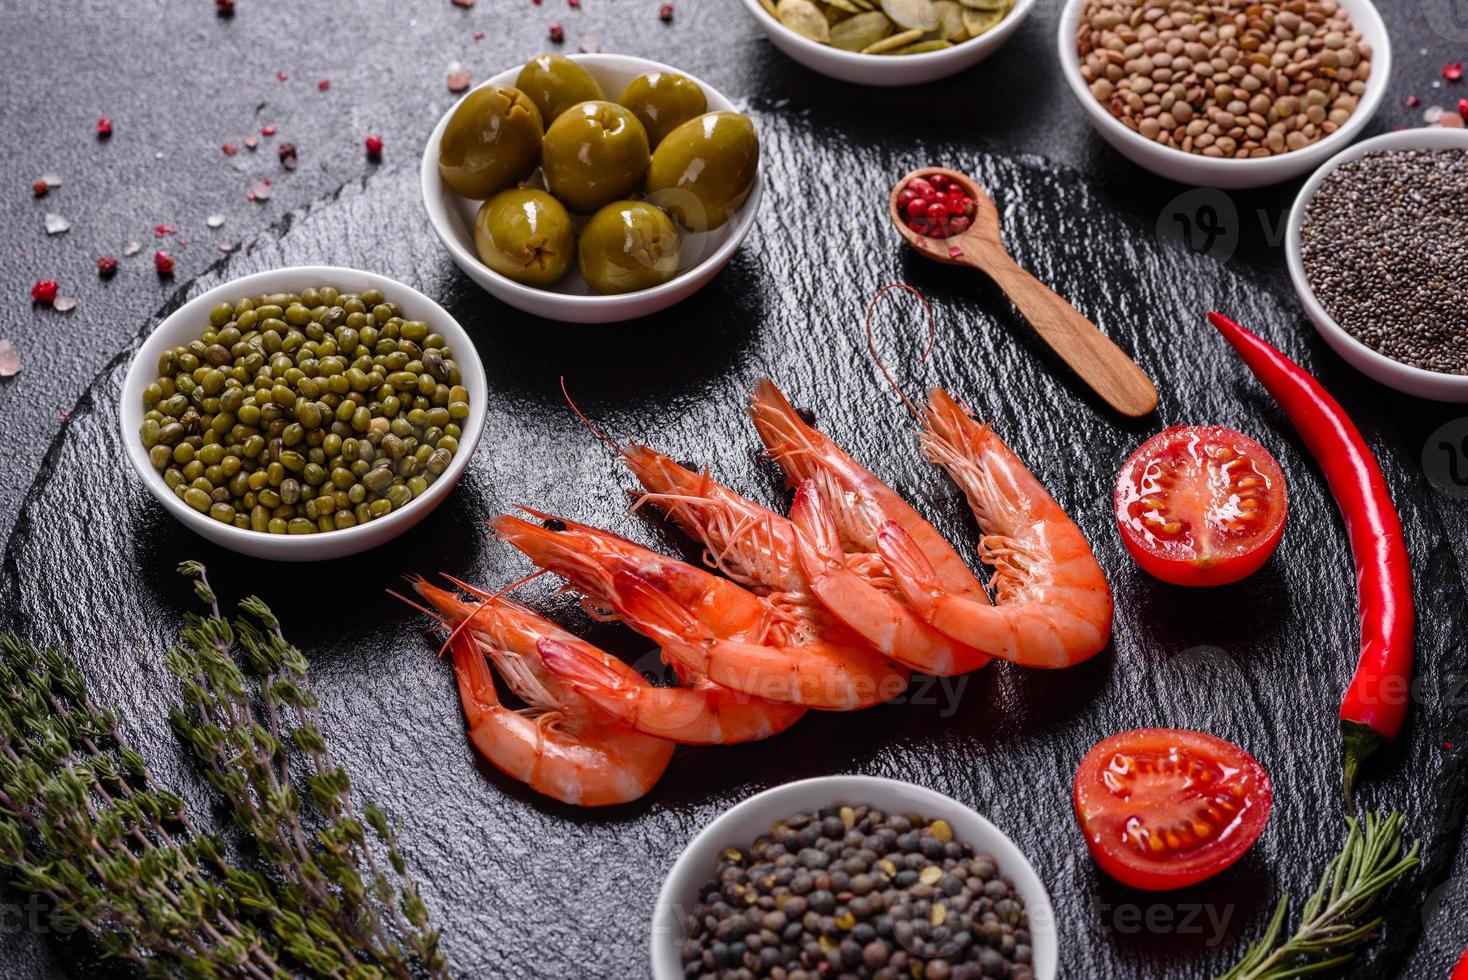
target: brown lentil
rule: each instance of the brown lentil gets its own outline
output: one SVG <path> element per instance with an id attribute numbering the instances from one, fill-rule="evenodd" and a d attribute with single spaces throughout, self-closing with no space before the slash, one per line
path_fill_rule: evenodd
<path id="1" fill-rule="evenodd" d="M 197 341 L 167 350 L 160 358 L 156 380 L 144 387 L 140 440 L 170 489 L 189 506 L 221 523 L 272 534 L 305 534 L 342 529 L 379 518 L 410 503 L 447 470 L 469 411 L 469 397 L 451 348 L 423 322 L 404 319 L 399 308 L 374 288 L 355 295 L 327 286 L 218 304 L 212 309 Z"/>
<path id="2" fill-rule="evenodd" d="M 995 860 L 954 839 L 950 825 L 914 814 L 889 814 L 864 805 L 832 806 L 777 822 L 749 848 L 724 850 L 685 923 L 681 952 L 685 976 L 702 978 L 771 977 L 800 980 L 836 976 L 895 980 L 900 977 L 955 980 L 995 977 L 1032 980 L 1029 923 L 1022 898 L 999 873 Z"/>
<path id="3" fill-rule="evenodd" d="M 1468 151 L 1415 149 L 1373 153 L 1338 166 L 1322 181 L 1306 208 L 1301 228 L 1301 258 L 1312 293 L 1334 320 L 1352 336 L 1386 356 L 1418 368 L 1452 374 L 1468 374 L 1468 190 Z"/>
<path id="4" fill-rule="evenodd" d="M 1301 149 L 1335 132 L 1355 112 L 1371 71 L 1371 51 L 1336 0 L 1212 0 L 1089 0 L 1078 24 L 1078 47 L 1082 75 L 1094 96 L 1126 127 L 1164 146 L 1217 158 L 1265 157 Z"/>

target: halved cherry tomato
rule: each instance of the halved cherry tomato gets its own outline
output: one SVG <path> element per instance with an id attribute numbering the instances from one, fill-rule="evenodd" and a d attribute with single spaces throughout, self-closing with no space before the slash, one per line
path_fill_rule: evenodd
<path id="1" fill-rule="evenodd" d="M 1279 463 L 1259 443 L 1237 431 L 1221 426 L 1170 427 L 1145 442 L 1128 460 L 1118 475 L 1114 499 L 1116 517 L 1124 544 L 1142 569 L 1165 582 L 1187 586 L 1210 586 L 1235 582 L 1258 570 L 1276 549 L 1284 529 L 1289 497 Z"/>
<path id="2" fill-rule="evenodd" d="M 1239 746 L 1214 736 L 1187 730 L 1148 728 L 1119 733 L 1096 744 L 1083 759 L 1075 776 L 1074 805 L 1079 823 L 1095 862 L 1108 874 L 1127 885 L 1144 890 L 1167 890 L 1185 887 L 1218 874 L 1238 860 L 1261 834 L 1272 804 L 1272 785 L 1263 767 Z"/>

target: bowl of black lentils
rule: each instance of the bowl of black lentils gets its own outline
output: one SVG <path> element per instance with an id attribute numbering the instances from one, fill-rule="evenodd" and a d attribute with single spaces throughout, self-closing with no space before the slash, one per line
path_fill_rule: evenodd
<path id="1" fill-rule="evenodd" d="M 252 274 L 197 295 L 161 322 L 140 346 L 123 382 L 120 435 L 138 477 L 168 512 L 205 538 L 239 553 L 285 561 L 323 560 L 355 554 L 383 543 L 414 526 L 439 504 L 461 477 L 484 429 L 488 382 L 469 335 L 437 302 L 400 282 L 364 271 L 337 267 L 294 267 Z"/>
<path id="2" fill-rule="evenodd" d="M 723 813 L 693 839 L 673 866 L 660 892 L 652 923 L 651 955 L 653 979 L 764 977 L 794 980 L 841 976 L 887 979 L 971 980 L 982 977 L 1051 980 L 1056 976 L 1058 955 L 1054 914 L 1044 886 L 1018 847 L 995 826 L 966 805 L 925 787 L 878 777 L 843 775 L 797 781 L 759 793 Z"/>
<path id="3" fill-rule="evenodd" d="M 1468 402 L 1468 206 L 1468 130 L 1433 127 L 1399 131 L 1364 141 L 1330 159 L 1303 186 L 1290 215 L 1285 241 L 1291 279 L 1311 321 L 1330 346 L 1350 364 L 1380 383 L 1412 395 L 1441 401 Z"/>

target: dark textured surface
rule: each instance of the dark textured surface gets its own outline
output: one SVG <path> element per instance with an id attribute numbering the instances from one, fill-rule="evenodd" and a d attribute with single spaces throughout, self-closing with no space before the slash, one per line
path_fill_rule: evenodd
<path id="1" fill-rule="evenodd" d="M 1468 512 L 1430 488 L 1421 468 L 1429 433 L 1460 412 L 1399 397 L 1365 382 L 1326 350 L 1299 315 L 1270 235 L 1293 188 L 1232 196 L 1242 233 L 1236 254 L 1194 255 L 1155 228 L 1180 188 L 1140 175 L 1091 136 L 1058 79 L 1035 70 L 1052 59 L 1050 5 L 993 61 L 952 81 L 905 92 L 862 93 L 803 72 L 759 40 L 735 0 L 684 2 L 671 29 L 657 23 L 650 4 L 589 0 L 583 14 L 503 0 L 471 10 L 418 4 L 413 16 L 364 0 L 335 12 L 373 15 L 346 46 L 323 12 L 301 13 L 289 50 L 253 50 L 287 13 L 242 2 L 234 23 L 219 23 L 203 4 L 161 6 L 121 25 L 93 4 L 77 14 L 4 5 L 3 46 L 23 66 L 8 104 L 3 213 L 16 229 L 0 261 L 13 295 L 47 272 L 83 303 L 70 317 L 6 304 L 0 330 L 26 357 L 26 373 L 0 387 L 0 531 L 12 527 L 0 590 L 0 622 L 76 650 L 101 694 L 124 706 L 129 729 L 172 782 L 199 791 L 162 719 L 170 695 L 159 662 L 189 595 L 170 568 L 185 556 L 206 560 L 223 595 L 258 590 L 310 654 L 336 746 L 367 793 L 408 822 L 407 847 L 458 972 L 467 975 L 640 975 L 654 892 L 683 842 L 723 807 L 769 784 L 851 770 L 909 778 L 969 801 L 1017 839 L 1049 886 L 1058 914 L 1067 977 L 1205 976 L 1223 968 L 1260 926 L 1270 894 L 1304 894 L 1338 842 L 1334 711 L 1356 651 L 1351 573 L 1341 525 L 1314 469 L 1277 411 L 1201 320 L 1210 306 L 1228 310 L 1318 373 L 1378 448 L 1408 533 L 1422 612 L 1417 694 L 1404 738 L 1372 773 L 1362 803 L 1404 809 L 1424 843 L 1425 871 L 1393 902 L 1384 936 L 1353 975 L 1441 977 L 1468 936 L 1460 920 L 1464 786 L 1461 704 Z M 405 571 L 446 570 L 489 586 L 523 573 L 522 560 L 486 538 L 478 522 L 522 500 L 674 549 L 663 529 L 624 515 L 627 477 L 560 404 L 555 378 L 564 372 L 585 407 L 613 433 L 708 463 L 724 481 L 778 507 L 787 502 L 739 410 L 752 379 L 767 374 L 962 545 L 974 536 L 955 490 L 915 456 L 906 419 L 865 358 L 859 330 L 867 296 L 897 278 L 922 287 L 938 310 L 941 344 L 928 366 L 911 364 L 919 321 L 895 302 L 881 324 L 905 384 L 946 383 L 994 424 L 1087 532 L 1117 594 L 1113 648 L 1081 668 L 1051 675 L 999 666 L 914 702 L 854 716 L 813 716 L 770 744 L 680 752 L 655 793 L 635 805 L 590 814 L 547 803 L 478 763 L 465 740 L 451 677 L 411 612 L 375 599 Z M 441 300 L 475 335 L 495 393 L 486 439 L 457 493 L 412 535 L 359 560 L 303 569 L 236 558 L 178 530 L 122 468 L 114 407 L 131 340 L 183 297 L 256 269 L 309 262 L 360 265 L 405 280 Z M 635 325 L 587 329 L 532 321 L 490 300 L 453 268 L 420 215 L 415 170 L 419 142 L 447 101 L 442 66 L 461 58 L 481 77 L 536 50 L 550 18 L 617 50 L 684 64 L 748 105 L 761 128 L 769 190 L 756 231 L 719 280 L 678 309 Z M 1106 734 L 1145 723 L 1203 728 L 1244 744 L 1274 775 L 1277 809 L 1257 848 L 1219 880 L 1174 896 L 1148 896 L 1115 886 L 1092 867 L 1069 812 L 1069 779 L 1083 751 Z M 1227 589 L 1189 594 L 1143 578 L 1120 548 L 1105 500 L 1120 460 L 1162 423 L 1232 424 L 1266 443 L 1291 478 L 1292 518 L 1279 554 L 1254 579 Z M 879 222 L 889 180 L 928 161 L 968 170 L 994 191 L 1015 255 L 1089 314 L 1152 372 L 1163 394 L 1157 419 L 1122 424 L 1069 382 L 993 290 L 961 272 L 918 263 Z M 162 220 L 184 228 L 178 285 L 157 282 L 143 253 L 110 284 L 95 284 L 90 262 Z M 1399 93 L 1422 90 L 1454 47 L 1411 5 L 1386 11 L 1397 39 Z M 86 964 L 5 919 L 4 973 L 37 976 Z M 301 149 L 302 169 L 282 178 L 270 150 L 229 160 L 217 146 L 268 120 Z M 644 647 L 623 630 L 593 625 L 539 582 L 524 598 L 634 659 Z M 312 625 L 308 609 L 366 595 L 347 624 Z M 357 148 L 368 130 L 387 137 L 388 162 L 370 174 Z M 243 202 L 247 170 L 278 177 L 268 206 Z M 101 29 L 141 56 L 92 65 Z M 28 199 L 28 182 L 54 168 L 68 183 L 41 203 Z M 38 228 L 47 209 L 77 222 L 69 236 L 47 240 Z M 211 241 L 258 237 L 256 249 L 222 263 Z M 95 146 L 89 130 L 102 111 L 118 120 L 112 144 Z M 205 234 L 204 214 L 226 213 L 224 229 Z M 1376 128 L 1406 120 L 1404 110 L 1386 108 Z M 50 65 L 82 64 L 80 85 Z M 222 42 L 242 52 L 228 65 L 216 56 Z"/>

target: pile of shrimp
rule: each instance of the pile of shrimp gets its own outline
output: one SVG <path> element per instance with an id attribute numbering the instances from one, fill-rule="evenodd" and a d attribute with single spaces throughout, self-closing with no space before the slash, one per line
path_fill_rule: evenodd
<path id="1" fill-rule="evenodd" d="M 911 671 L 946 677 L 979 669 L 995 658 L 1042 669 L 1071 666 L 1101 651 L 1108 643 L 1113 607 L 1109 587 L 1082 533 L 1007 445 L 942 388 L 919 410 L 921 450 L 961 488 L 981 532 L 977 554 L 991 574 L 982 582 L 950 543 L 904 499 L 803 418 L 771 381 L 761 381 L 748 410 L 766 452 L 796 491 L 788 518 L 745 498 L 699 471 L 645 446 L 612 444 L 643 487 L 632 509 L 653 508 L 705 549 L 704 568 L 668 557 L 607 531 L 527 508 L 491 522 L 496 534 L 543 571 L 559 576 L 594 616 L 617 619 L 656 643 L 680 682 L 678 687 L 654 687 L 629 665 L 502 596 L 451 579 L 455 592 L 416 579 L 421 608 L 447 626 L 460 697 L 474 746 L 501 771 L 562 802 L 590 806 L 627 802 L 646 794 L 666 769 L 676 744 L 729 744 L 770 737 L 787 729 L 808 710 L 856 711 L 888 700 L 904 691 Z M 511 709 L 500 703 L 490 665 L 527 708 Z"/>

